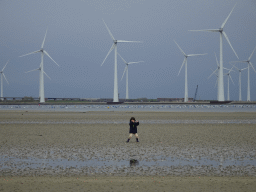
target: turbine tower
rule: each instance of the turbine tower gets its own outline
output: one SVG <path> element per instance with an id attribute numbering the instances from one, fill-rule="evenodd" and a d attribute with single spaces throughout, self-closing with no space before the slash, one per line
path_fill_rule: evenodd
<path id="1" fill-rule="evenodd" d="M 249 60 L 239 61 L 235 61 L 238 62 L 247 63 L 248 65 L 247 69 L 248 67 L 248 80 L 247 95 L 247 101 L 251 101 L 250 96 L 250 68 L 251 66 L 256 74 L 256 71 L 251 62 L 252 61 L 250 61 L 255 51 L 256 47 L 255 47 L 253 51 L 248 59 Z"/>
<path id="2" fill-rule="evenodd" d="M 219 76 L 218 91 L 218 101 L 225 101 L 224 92 L 224 88 L 223 71 L 223 34 L 229 44 L 231 48 L 235 54 L 237 58 L 239 58 L 238 57 L 229 40 L 228 37 L 224 31 L 223 32 L 224 27 L 228 20 L 236 5 L 235 5 L 228 16 L 223 23 L 220 28 L 221 29 L 216 29 L 198 30 L 188 30 L 191 31 L 197 31 L 214 32 L 219 32 L 220 34 L 220 68 L 218 78 Z"/>
<path id="3" fill-rule="evenodd" d="M 234 83 L 230 74 L 232 72 L 230 71 L 234 71 L 232 70 L 233 66 L 228 72 L 226 75 L 227 75 L 228 80 L 227 93 L 227 100 L 230 101 L 230 97 L 229 84 L 229 80 L 230 78 L 232 82 L 234 85 Z"/>
<path id="4" fill-rule="evenodd" d="M 118 93 L 118 87 L 117 70 L 117 43 L 135 42 L 140 42 L 138 41 L 132 41 L 120 40 L 116 40 L 112 34 L 104 21 L 103 19 L 103 21 L 108 31 L 110 36 L 113 40 L 113 44 L 106 56 L 104 60 L 101 65 L 102 66 L 110 53 L 111 53 L 112 50 L 115 49 L 115 57 L 114 61 L 115 59 L 114 66 L 114 89 L 113 102 L 119 102 Z"/>
<path id="5" fill-rule="evenodd" d="M 3 72 L 7 65 L 9 61 L 7 61 L 7 62 L 3 68 L 1 72 L 0 70 L 1 76 L 1 100 L 3 100 L 3 79 L 5 79 L 8 84 L 9 84 L 9 83 L 6 78 L 4 73 Z"/>
<path id="6" fill-rule="evenodd" d="M 180 69 L 178 75 L 179 75 L 181 70 L 184 64 L 185 66 L 185 89 L 184 102 L 188 102 L 188 88 L 187 73 L 187 58 L 192 56 L 207 55 L 205 54 L 192 54 L 186 55 L 185 53 L 176 42 L 175 39 L 174 41 L 184 56 L 185 57 Z"/>
<path id="7" fill-rule="evenodd" d="M 237 68 L 234 64 L 233 66 L 238 70 L 239 74 L 239 101 L 242 101 L 241 86 L 241 72 L 246 69 L 247 69 L 247 67 L 243 69 L 241 69 Z"/>
<path id="8" fill-rule="evenodd" d="M 35 70 L 27 71 L 29 72 L 33 71 L 38 70 L 40 71 L 39 88 L 39 93 L 40 103 L 44 103 L 45 102 L 44 87 L 44 74 L 45 74 L 49 77 L 44 71 L 43 59 L 44 55 L 44 54 L 48 56 L 57 66 L 59 66 L 44 49 L 44 45 L 47 33 L 47 29 L 45 35 L 43 42 L 42 43 L 41 49 L 24 55 L 20 56 L 21 57 L 26 56 L 32 54 L 41 52 L 41 60 L 40 67 L 37 69 L 33 69 Z"/>
<path id="9" fill-rule="evenodd" d="M 131 62 L 127 62 L 123 59 L 119 53 L 118 54 L 124 62 L 126 65 L 125 69 L 124 70 L 123 75 L 121 79 L 122 80 L 125 73 L 126 71 L 126 99 L 129 99 L 128 86 L 128 65 L 138 63 L 144 62 L 145 61 Z"/>

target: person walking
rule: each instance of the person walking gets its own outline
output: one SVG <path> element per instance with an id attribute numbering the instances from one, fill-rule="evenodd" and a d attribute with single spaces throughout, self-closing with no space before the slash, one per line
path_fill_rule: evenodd
<path id="1" fill-rule="evenodd" d="M 131 117 L 129 125 L 130 125 L 130 127 L 129 134 L 130 132 L 128 140 L 126 142 L 128 143 L 130 140 L 133 134 L 134 136 L 135 134 L 136 140 L 136 142 L 139 142 L 138 138 L 139 140 L 139 137 L 137 131 L 137 126 L 139 125 L 139 121 L 136 121 L 134 117 Z"/>

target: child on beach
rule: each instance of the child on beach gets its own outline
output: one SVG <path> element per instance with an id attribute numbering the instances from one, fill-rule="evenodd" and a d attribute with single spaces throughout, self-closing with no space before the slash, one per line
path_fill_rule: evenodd
<path id="1" fill-rule="evenodd" d="M 128 140 L 126 142 L 128 143 L 130 140 L 133 134 L 136 136 L 136 141 L 139 142 L 138 138 L 139 138 L 137 131 L 137 126 L 139 125 L 139 121 L 136 121 L 134 117 L 131 117 L 129 125 L 130 125 L 130 129 L 129 132 L 130 134 Z"/>

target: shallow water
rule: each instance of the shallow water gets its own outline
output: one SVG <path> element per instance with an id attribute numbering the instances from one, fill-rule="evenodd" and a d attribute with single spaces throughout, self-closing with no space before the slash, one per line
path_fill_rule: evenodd
<path id="1" fill-rule="evenodd" d="M 140 148 L 140 150 L 132 151 L 126 148 L 115 147 L 110 149 L 100 148 L 83 149 L 65 148 L 63 149 L 57 147 L 38 150 L 30 149 L 26 149 L 21 152 L 18 148 L 0 154 L 0 169 L 1 175 L 18 175 L 23 176 L 30 175 L 85 175 L 102 174 L 107 175 L 111 174 L 116 175 L 173 175 L 179 176 L 198 175 L 219 176 L 223 175 L 230 176 L 243 176 L 245 175 L 256 176 L 256 169 L 255 152 L 243 153 L 244 149 L 233 148 L 227 149 L 220 148 L 211 150 L 202 148 L 185 149 L 171 148 L 164 149 L 163 147 L 151 148 Z M 136 164 L 129 163 L 131 159 L 138 160 Z"/>
<path id="2" fill-rule="evenodd" d="M 110 166 L 115 165 L 116 167 L 120 167 L 124 166 L 127 167 L 131 166 L 130 159 L 126 160 L 116 160 L 92 159 L 84 161 L 79 160 L 61 159 L 46 159 L 30 158 L 22 159 L 14 157 L 0 157 L 0 161 L 1 161 L 0 165 L 1 169 L 12 168 L 22 169 L 23 168 L 39 168 L 50 167 L 54 168 L 59 167 L 67 168 L 71 167 L 75 167 L 79 168 L 92 166 L 93 167 L 99 167 Z M 153 160 L 136 160 L 139 162 L 135 166 L 139 167 L 152 166 L 158 166 L 162 167 L 167 166 L 167 167 L 174 166 L 211 166 L 216 168 L 220 166 L 224 167 L 231 166 L 256 166 L 256 161 L 251 159 L 252 158 L 247 158 L 242 160 L 234 159 L 236 158 L 231 159 L 227 159 L 219 161 L 207 158 L 188 158 L 168 157 L 168 158 L 160 156 L 156 156 Z"/>

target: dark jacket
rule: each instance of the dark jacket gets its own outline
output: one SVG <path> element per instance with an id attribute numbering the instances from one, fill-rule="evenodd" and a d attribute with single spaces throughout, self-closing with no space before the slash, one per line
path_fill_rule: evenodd
<path id="1" fill-rule="evenodd" d="M 130 125 L 130 129 L 129 133 L 135 133 L 133 134 L 137 133 L 137 127 L 139 124 L 139 122 L 134 122 L 134 124 L 131 120 L 129 124 Z"/>

